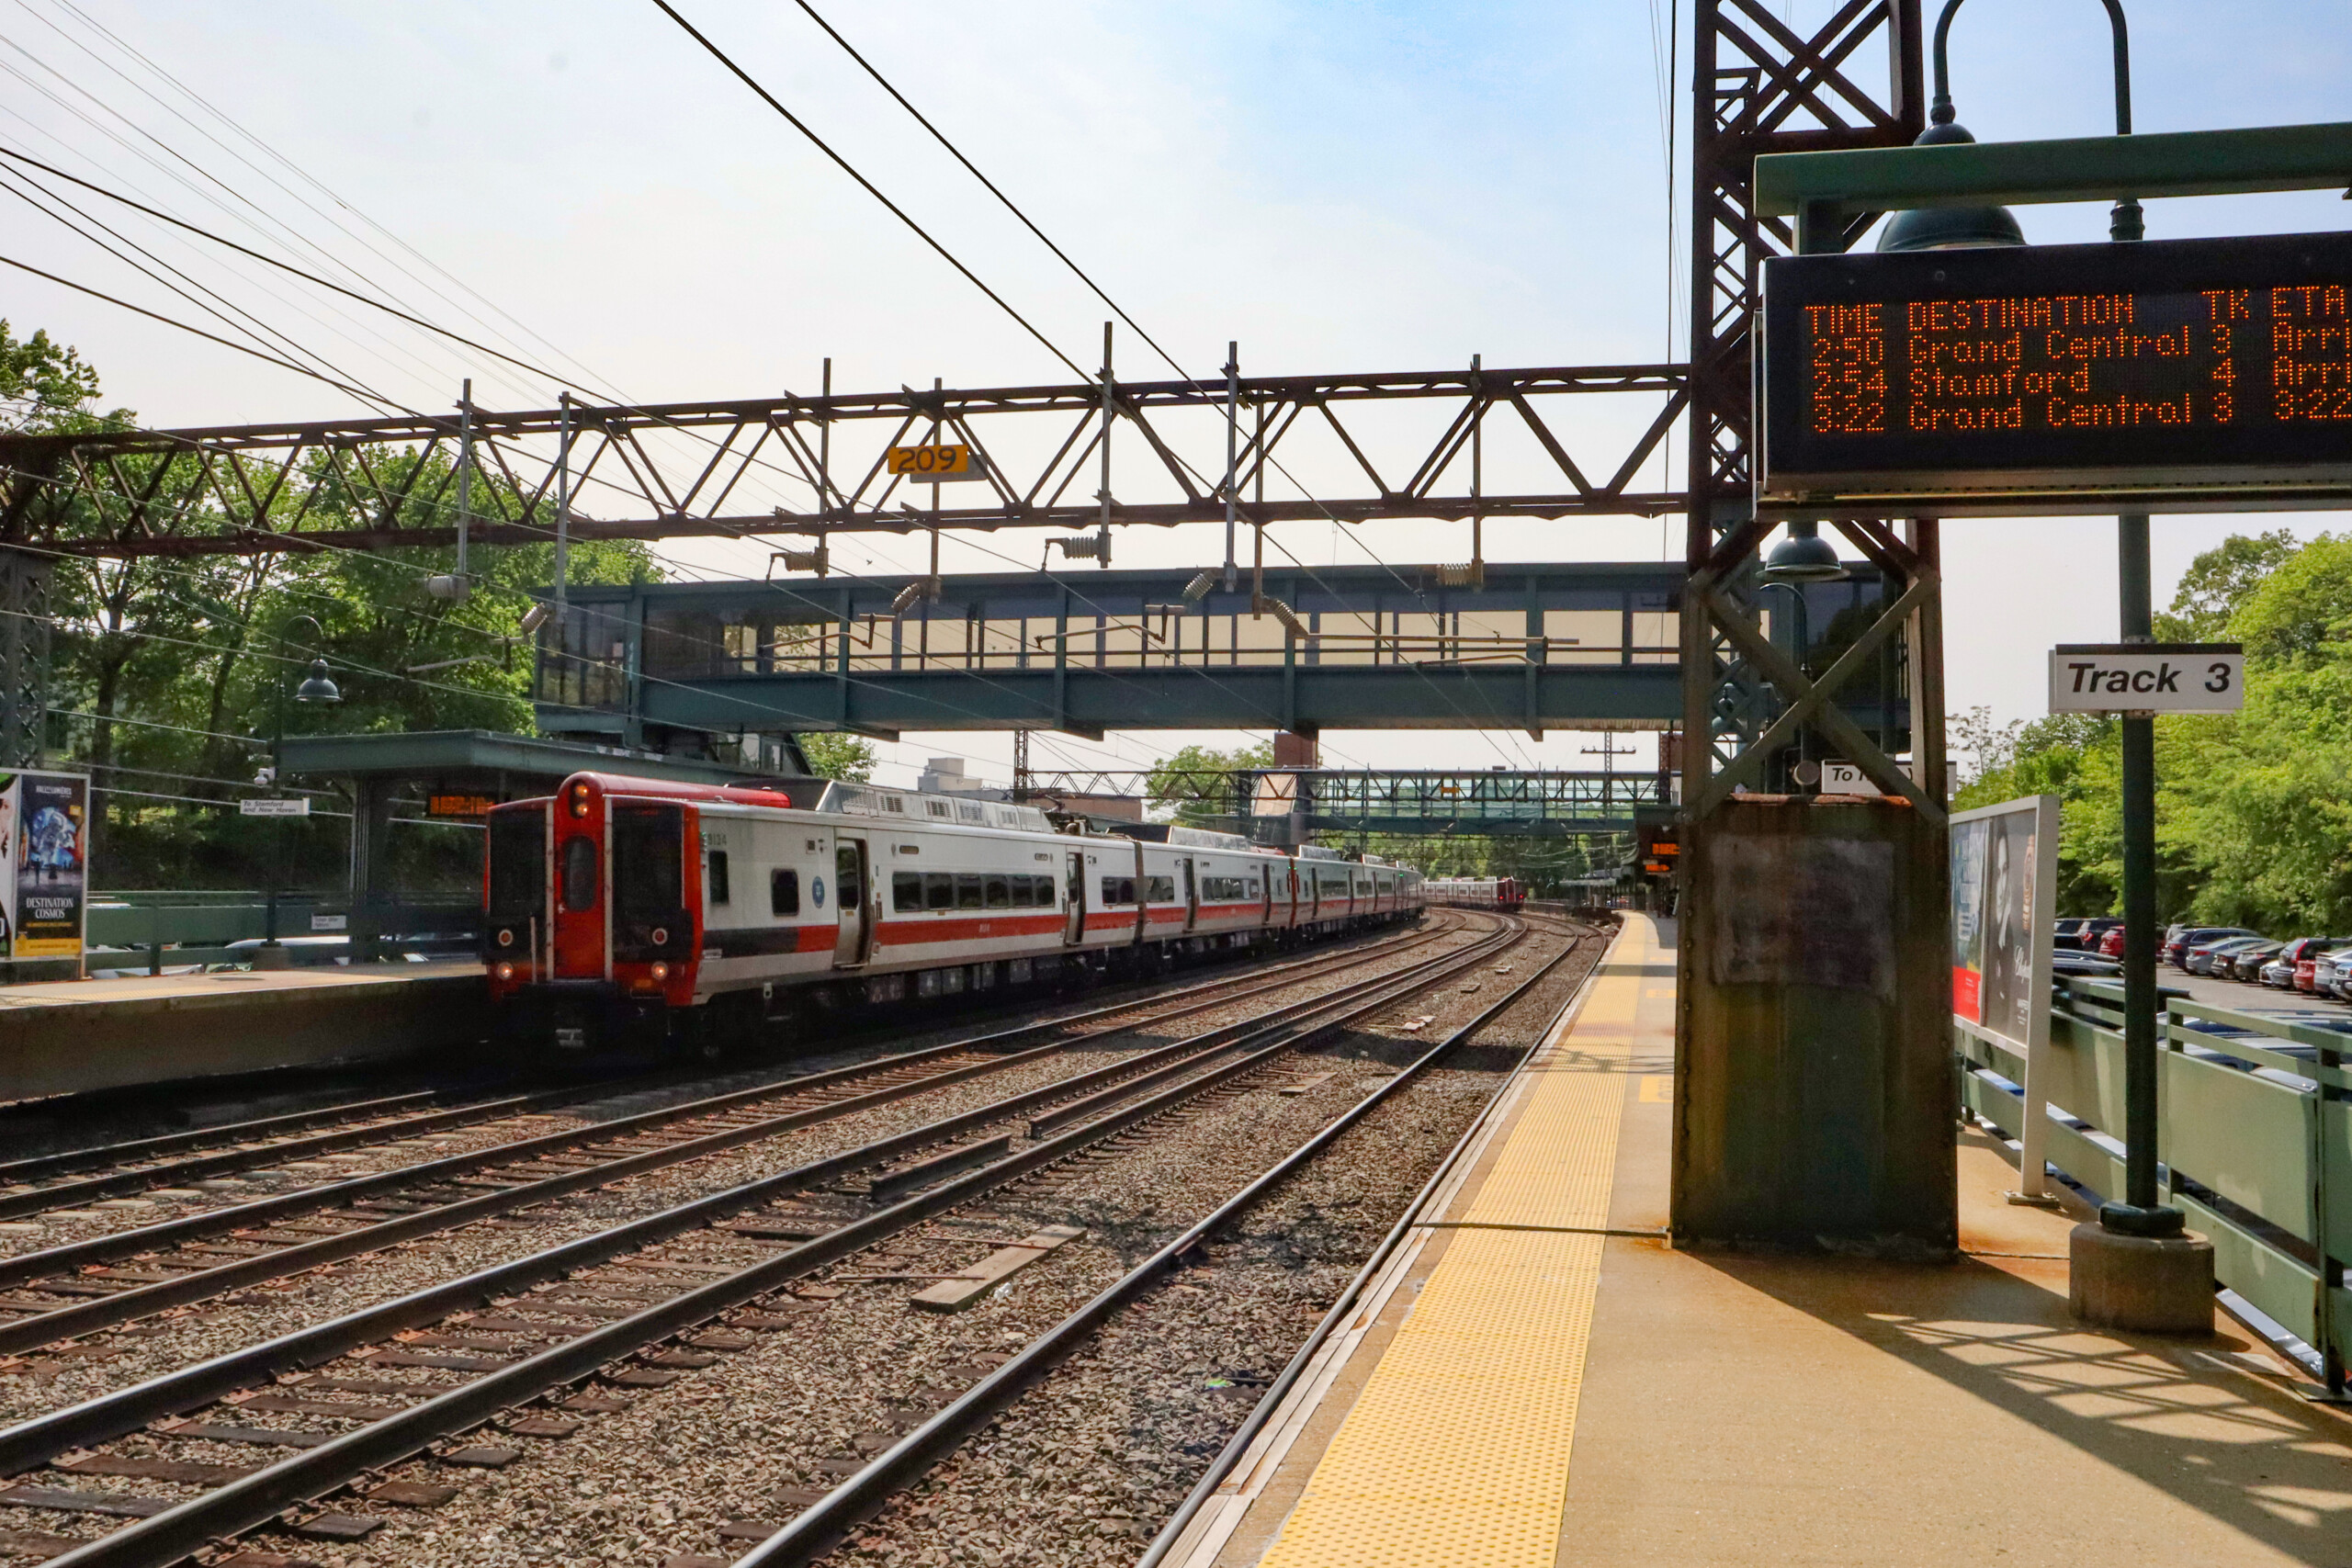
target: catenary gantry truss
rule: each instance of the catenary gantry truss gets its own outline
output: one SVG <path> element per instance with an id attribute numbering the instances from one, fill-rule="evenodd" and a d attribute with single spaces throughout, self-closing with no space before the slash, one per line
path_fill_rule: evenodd
<path id="1" fill-rule="evenodd" d="M 1662 364 L 1216 379 L 956 389 L 930 389 L 646 406 L 591 406 L 261 425 L 0 436 L 0 543 L 107 556 L 238 553 L 315 547 L 446 546 L 457 538 L 458 454 L 467 449 L 480 476 L 466 525 L 476 542 L 519 543 L 546 539 L 556 523 L 559 451 L 570 431 L 571 526 L 575 537 L 639 539 L 932 528 L 1090 527 L 1105 520 L 1099 479 L 1105 438 L 1116 447 L 1109 522 L 1167 525 L 1225 519 L 1227 408 L 1238 431 L 1232 500 L 1241 522 L 1662 515 L 1685 506 L 1681 493 L 1641 484 L 1686 405 L 1685 367 Z M 937 488 L 889 474 L 882 455 L 891 445 L 967 443 L 983 455 L 985 479 Z"/>

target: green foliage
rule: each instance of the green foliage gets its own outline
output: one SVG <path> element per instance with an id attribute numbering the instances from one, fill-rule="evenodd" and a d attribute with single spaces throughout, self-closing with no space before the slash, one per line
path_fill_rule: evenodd
<path id="1" fill-rule="evenodd" d="M 2193 563 L 2159 632 L 2169 637 L 2243 641 L 2248 653 L 2246 705 L 2237 716 L 2167 716 L 2156 721 L 2158 906 L 2162 916 L 2247 926 L 2280 935 L 2352 931 L 2352 537 L 2325 536 L 2301 545 L 2283 530 L 2251 537 L 2233 536 Z M 2059 913 L 2113 913 L 2120 905 L 2120 730 L 2111 720 L 2075 715 L 1996 728 L 1982 709 L 1954 724 L 1955 739 L 1976 754 L 1976 769 L 1954 803 L 1962 808 L 2038 793 L 2058 794 L 2063 803 Z"/>
<path id="2" fill-rule="evenodd" d="M 812 773 L 821 777 L 851 783 L 869 782 L 876 761 L 876 750 L 872 741 L 851 734 L 813 732 L 798 735 L 798 743 Z"/>
<path id="3" fill-rule="evenodd" d="M 1203 823 L 1231 817 L 1232 804 L 1230 790 L 1223 778 L 1196 776 L 1272 767 L 1273 761 L 1272 741 L 1263 741 L 1230 750 L 1220 750 L 1196 743 L 1186 746 L 1154 764 L 1148 772 L 1145 792 L 1156 817 L 1188 823 Z"/>
<path id="4" fill-rule="evenodd" d="M 47 434 L 86 428 L 102 419 L 91 411 L 101 393 L 97 374 L 71 345 L 59 344 L 41 329 L 24 341 L 14 337 L 8 321 L 0 317 L 0 432 Z M 127 414 L 115 417 L 127 423 Z"/>

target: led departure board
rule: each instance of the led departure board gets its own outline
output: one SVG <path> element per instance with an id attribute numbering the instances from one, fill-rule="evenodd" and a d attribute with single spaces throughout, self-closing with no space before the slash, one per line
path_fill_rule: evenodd
<path id="1" fill-rule="evenodd" d="M 2343 505 L 2352 480 L 2352 233 L 1776 258 L 1765 263 L 1759 499 L 1781 507 L 1941 504 L 1948 513 L 2111 509 Z"/>

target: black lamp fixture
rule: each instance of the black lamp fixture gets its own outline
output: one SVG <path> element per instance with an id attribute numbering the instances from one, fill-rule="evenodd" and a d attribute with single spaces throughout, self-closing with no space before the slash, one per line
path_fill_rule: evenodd
<path id="1" fill-rule="evenodd" d="M 310 705 L 334 705 L 341 701 L 339 688 L 330 676 L 326 660 L 322 656 L 311 662 L 306 678 L 298 685 L 293 694 L 295 702 Z"/>
<path id="2" fill-rule="evenodd" d="M 1817 524 L 1811 521 L 1790 522 L 1785 536 L 1770 550 L 1759 573 L 1765 582 L 1796 585 L 1847 581 L 1852 573 L 1838 560 L 1834 545 L 1819 536 Z"/>
<path id="3" fill-rule="evenodd" d="M 1951 206 L 1907 209 L 1893 213 L 1883 230 L 1876 249 L 1884 254 L 1993 246 L 2020 247 L 2026 243 L 2020 225 L 2007 208 L 1996 206 Z M 1930 105 L 1930 125 L 1914 141 L 1916 146 L 1974 143 L 1974 136 L 1957 122 L 1949 87 L 1947 43 L 1949 28 L 1962 0 L 1950 0 L 1939 18 L 1933 43 L 1934 94 Z"/>

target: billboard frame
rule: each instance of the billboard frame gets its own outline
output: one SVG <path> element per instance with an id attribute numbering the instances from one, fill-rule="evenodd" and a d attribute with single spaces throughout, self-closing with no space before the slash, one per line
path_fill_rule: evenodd
<path id="1" fill-rule="evenodd" d="M 1951 940 L 1956 989 L 1963 942 L 1982 939 L 1989 866 L 1977 865 L 1975 886 L 1963 892 L 1962 870 L 1965 844 L 1974 838 L 1972 828 L 1995 825 L 2029 816 L 2032 820 L 2031 880 L 2023 914 L 2030 956 L 2023 980 L 2027 1025 L 2023 1040 L 1984 1021 L 1980 992 L 1978 1016 L 1972 1019 L 1954 1008 L 1951 1016 L 1955 1029 L 2021 1055 L 2026 1064 L 2020 1131 L 2019 1188 L 2012 1200 L 2033 1204 L 2052 1203 L 2046 1175 L 2049 1117 L 2045 1098 L 2050 1073 L 2051 993 L 2054 965 L 2053 931 L 2058 841 L 2061 821 L 2059 796 L 2041 794 L 1956 813 L 1950 819 Z M 1973 917 L 1963 913 L 1963 897 L 1976 900 Z"/>

